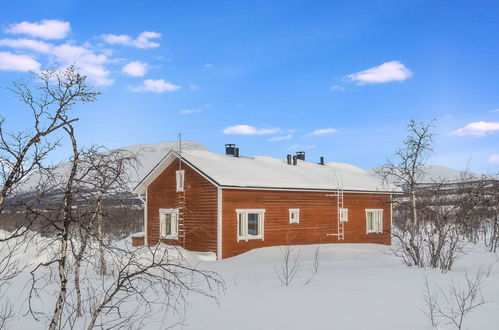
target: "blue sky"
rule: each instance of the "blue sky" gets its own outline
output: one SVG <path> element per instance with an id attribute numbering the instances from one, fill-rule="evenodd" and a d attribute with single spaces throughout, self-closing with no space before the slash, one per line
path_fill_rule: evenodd
<path id="1" fill-rule="evenodd" d="M 102 94 L 97 102 L 78 108 L 78 136 L 82 145 L 98 144 L 110 147 L 175 140 L 179 131 L 187 139 L 203 143 L 212 151 L 223 152 L 223 143 L 238 143 L 242 155 L 268 155 L 279 157 L 300 150 L 306 150 L 308 160 L 316 161 L 322 155 L 327 161 L 348 162 L 363 167 L 378 166 L 401 144 L 408 119 L 427 120 L 437 118 L 437 145 L 430 163 L 462 169 L 469 163 L 472 170 L 491 173 L 499 170 L 499 2 L 492 1 L 128 1 L 27 1 L 3 2 L 0 14 L 0 86 L 4 87 L 26 75 L 25 70 L 43 70 L 54 64 L 65 65 L 74 62 Z M 3 88 L 0 92 L 0 112 L 13 130 L 28 126 L 29 115 Z M 63 158 L 65 148 L 57 156 Z"/>

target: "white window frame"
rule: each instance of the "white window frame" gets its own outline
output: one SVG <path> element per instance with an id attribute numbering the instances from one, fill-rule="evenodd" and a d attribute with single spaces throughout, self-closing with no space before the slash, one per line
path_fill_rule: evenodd
<path id="1" fill-rule="evenodd" d="M 348 208 L 340 208 L 339 213 L 340 211 L 340 222 L 348 222 Z"/>
<path id="2" fill-rule="evenodd" d="M 237 241 L 246 241 L 255 239 L 259 239 L 264 240 L 264 227 L 265 209 L 236 209 L 236 213 L 237 217 L 236 216 L 237 228 Z M 254 213 L 258 214 L 258 225 L 259 233 L 256 235 L 252 235 L 248 233 L 248 214 L 254 214 Z M 242 222 L 242 231 L 240 228 L 240 222 Z"/>
<path id="3" fill-rule="evenodd" d="M 178 225 L 179 213 L 178 209 L 166 209 L 160 208 L 159 211 L 160 238 L 165 239 L 174 239 L 174 240 L 178 239 Z M 164 227 L 165 229 L 163 222 L 166 221 L 166 217 L 163 217 L 163 215 L 170 215 L 172 220 L 171 223 L 170 233 L 168 236 L 165 232 Z"/>
<path id="4" fill-rule="evenodd" d="M 383 231 L 383 209 L 367 209 L 365 210 L 366 214 L 366 233 L 382 233 Z M 368 222 L 368 216 L 369 212 L 373 214 L 373 227 L 375 228 L 369 229 Z"/>
<path id="5" fill-rule="evenodd" d="M 184 190 L 185 172 L 185 170 L 177 170 L 176 173 L 176 191 L 179 192 L 183 192 Z"/>
<path id="6" fill-rule="evenodd" d="M 300 209 L 298 208 L 292 208 L 294 209 L 289 209 L 289 223 L 291 224 L 296 223 L 300 223 Z"/>

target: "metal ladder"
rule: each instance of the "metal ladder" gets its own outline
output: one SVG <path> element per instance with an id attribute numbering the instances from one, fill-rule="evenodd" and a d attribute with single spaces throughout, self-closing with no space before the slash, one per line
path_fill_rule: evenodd
<path id="1" fill-rule="evenodd" d="M 178 240 L 180 244 L 180 246 L 185 247 L 185 239 L 186 237 L 184 221 L 185 217 L 185 191 L 181 191 L 176 193 L 176 203 L 178 211 L 178 223 Z"/>
<path id="2" fill-rule="evenodd" d="M 328 233 L 327 236 L 337 236 L 339 240 L 344 240 L 344 223 L 341 219 L 341 213 L 344 206 L 343 182 L 340 174 L 336 171 L 330 170 L 328 177 L 328 181 L 331 181 L 331 175 L 333 175 L 336 182 L 336 193 L 329 195 L 325 196 L 336 197 L 337 211 L 337 233 L 332 234 Z"/>

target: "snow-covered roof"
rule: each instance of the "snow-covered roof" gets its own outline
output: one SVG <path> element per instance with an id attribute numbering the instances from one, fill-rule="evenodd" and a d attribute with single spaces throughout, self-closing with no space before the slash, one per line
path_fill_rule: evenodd
<path id="1" fill-rule="evenodd" d="M 203 150 L 187 150 L 182 153 L 182 159 L 219 186 L 226 187 L 287 189 L 312 190 L 334 190 L 339 187 L 346 191 L 379 192 L 399 192 L 400 189 L 392 185 L 384 185 L 380 179 L 363 169 L 349 164 L 330 162 L 323 165 L 299 160 L 297 165 L 288 165 L 286 160 L 266 156 L 244 157 L 236 157 L 219 154 Z M 170 151 L 147 176 L 142 179 L 138 186 L 134 189 L 134 193 L 145 193 L 146 187 L 179 155 L 174 151 Z"/>

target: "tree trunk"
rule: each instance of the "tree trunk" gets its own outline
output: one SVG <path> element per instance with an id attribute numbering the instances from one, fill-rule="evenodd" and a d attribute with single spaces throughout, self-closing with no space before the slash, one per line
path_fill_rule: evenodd
<path id="1" fill-rule="evenodd" d="M 58 270 L 60 281 L 60 289 L 52 319 L 49 326 L 49 330 L 55 330 L 60 320 L 67 291 L 67 287 L 66 266 L 68 250 L 68 242 L 70 227 L 72 216 L 71 211 L 73 195 L 73 182 L 76 176 L 78 164 L 79 156 L 77 145 L 72 126 L 69 125 L 68 127 L 64 127 L 72 142 L 73 152 L 74 158 L 72 164 L 70 175 L 68 179 L 64 195 L 63 212 L 63 219 L 61 237 L 61 243 L 58 264 Z"/>
<path id="2" fill-rule="evenodd" d="M 107 275 L 107 265 L 104 252 L 103 239 L 104 239 L 103 235 L 102 224 L 102 206 L 101 199 L 98 200 L 97 211 L 97 219 L 99 246 L 99 257 L 100 263 L 99 261 L 100 266 L 99 271 L 100 269 L 100 275 L 104 275 L 103 276 Z"/>

